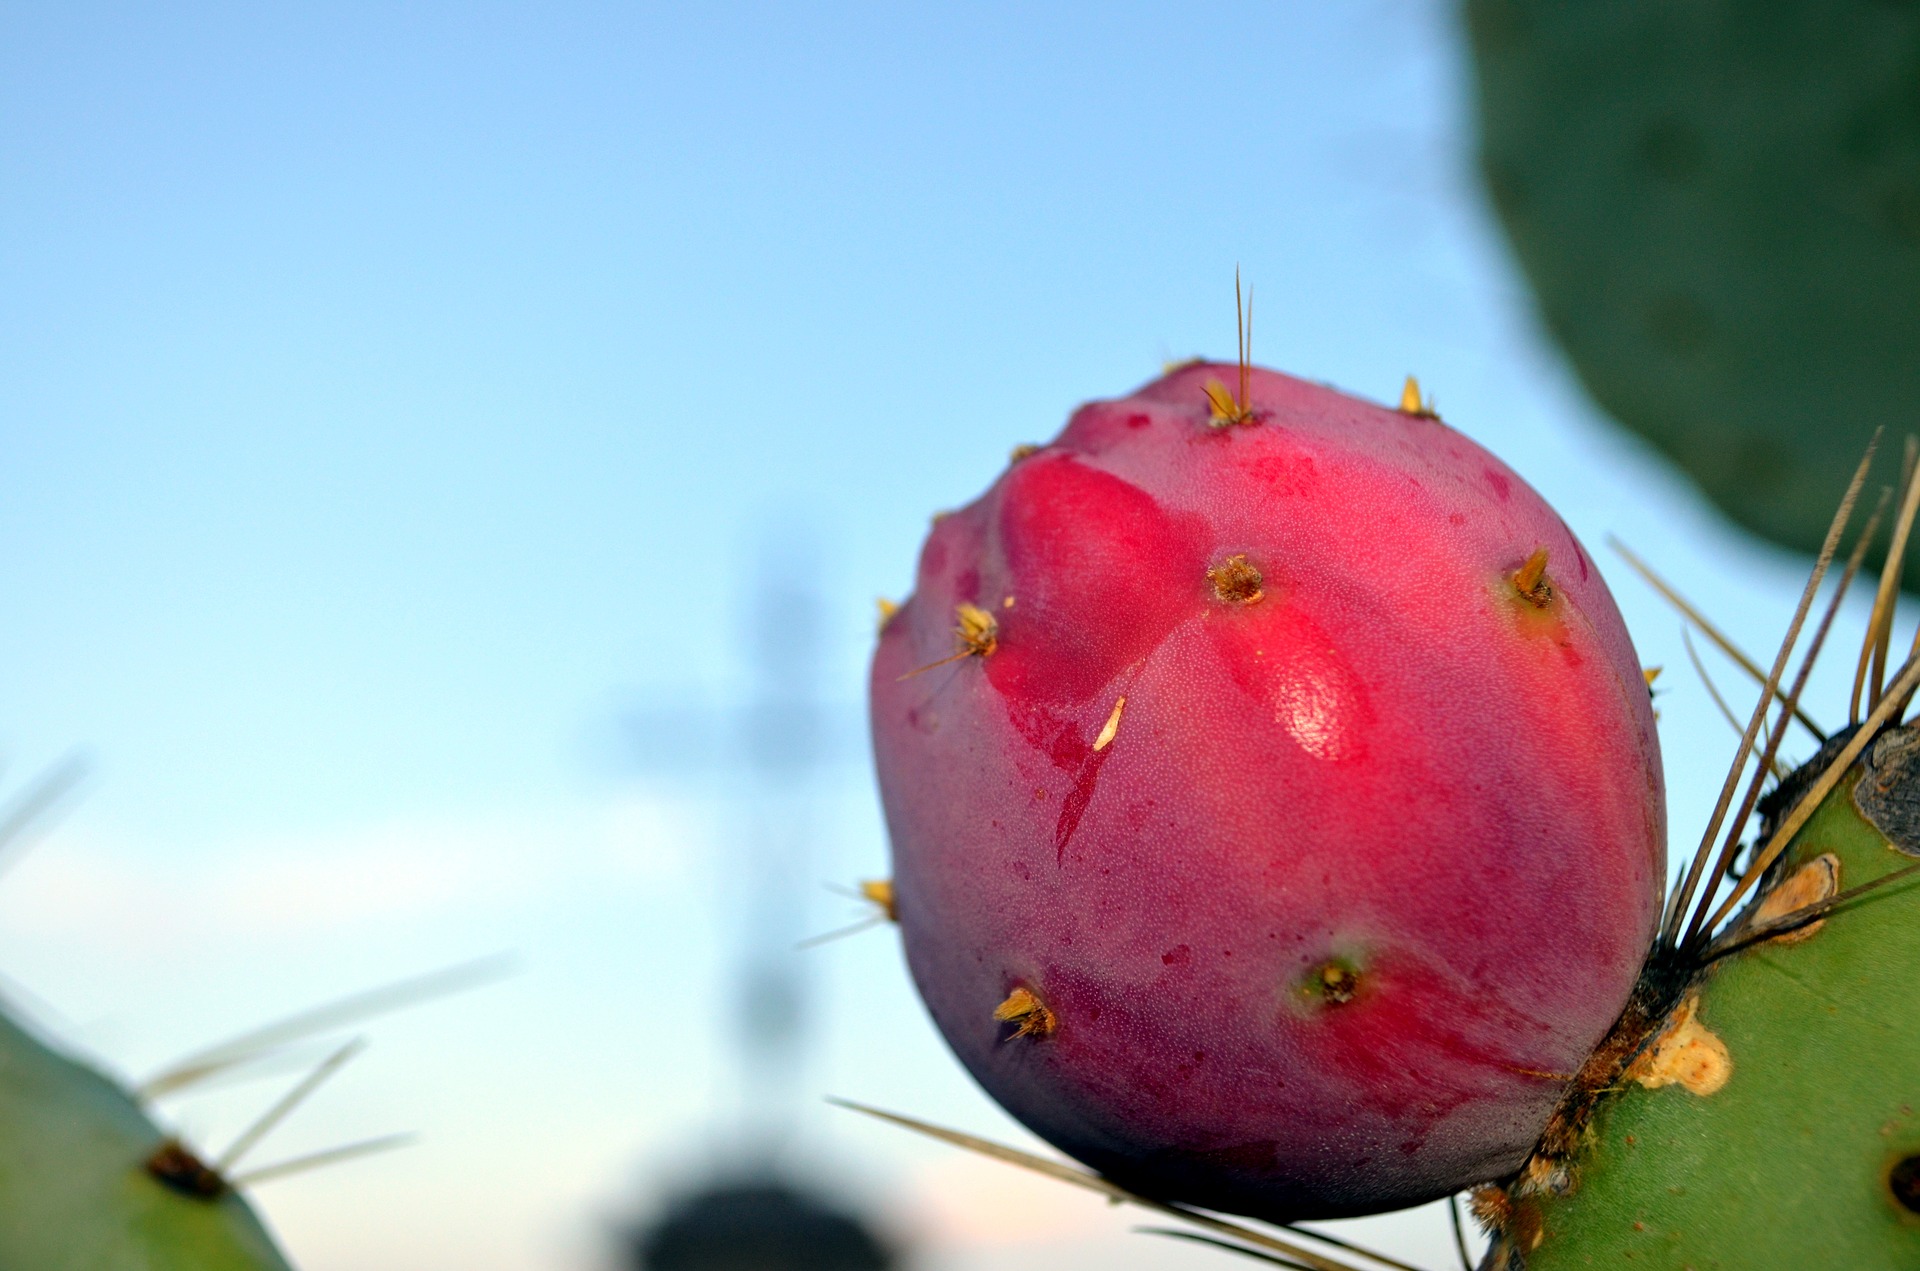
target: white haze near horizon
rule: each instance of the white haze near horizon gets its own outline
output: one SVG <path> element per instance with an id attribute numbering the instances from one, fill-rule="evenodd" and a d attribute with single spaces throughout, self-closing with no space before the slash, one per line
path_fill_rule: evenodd
<path id="1" fill-rule="evenodd" d="M 1231 350 L 1234 267 L 1255 285 L 1258 360 L 1386 399 L 1416 370 L 1451 422 L 1507 459 L 1595 546 L 1617 532 L 1688 584 L 1744 642 L 1765 648 L 1789 614 L 1805 562 L 1738 538 L 1646 450 L 1607 428 L 1546 342 L 1471 177 L 1464 57 L 1446 4 L 604 6 L 599 4 L 11 5 L 0 11 L 0 400 L 0 739 L 13 785 L 76 747 L 95 759 L 85 797 L 0 880 L 0 965 L 10 996 L 70 1043 L 127 1075 L 291 1009 L 481 955 L 512 954 L 512 978 L 366 1025 L 374 1045 L 262 1147 L 262 1161 L 401 1129 L 420 1133 L 411 1149 L 260 1188 L 258 1204 L 306 1271 L 582 1271 L 609 1266 L 611 1234 L 738 1148 L 725 958 L 742 885 L 728 845 L 738 774 L 635 763 L 620 725 L 636 709 L 737 709 L 751 679 L 739 632 L 762 543 L 801 528 L 818 544 L 835 733 L 857 739 L 872 597 L 904 591 L 929 511 L 973 497 L 1017 442 L 1051 435 L 1077 400 L 1126 391 L 1170 357 Z M 820 1018 L 792 1155 L 919 1245 L 924 1269 L 1207 1266 L 1225 1255 L 1129 1233 L 1144 1218 L 828 1108 L 813 1096 L 838 1093 L 1008 1140 L 1031 1143 L 964 1079 L 918 1009 L 887 931 L 811 951 Z M 1616 566 L 1609 571 L 1647 662 L 1670 667 L 1661 704 L 1677 854 L 1701 825 L 1732 739 L 1685 668 L 1674 619 Z M 864 758 L 849 742 L 812 792 L 820 882 L 881 874 L 886 854 Z M 223 1145 L 290 1077 L 166 1105 L 194 1142 Z M 1433 1208 L 1353 1227 L 1434 1269 L 1452 1265 L 1445 1219 Z M 806 899 L 814 931 L 859 916 L 824 887 Z"/>

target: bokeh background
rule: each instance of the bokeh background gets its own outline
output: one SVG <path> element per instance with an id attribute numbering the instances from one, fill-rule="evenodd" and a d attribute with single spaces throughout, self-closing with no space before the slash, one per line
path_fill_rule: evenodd
<path id="1" fill-rule="evenodd" d="M 472 958 L 510 954 L 510 978 L 367 1024 L 373 1047 L 261 1148 L 262 1161 L 396 1130 L 419 1132 L 410 1149 L 262 1186 L 257 1203 L 307 1271 L 598 1271 L 619 1265 L 622 1232 L 771 1143 L 792 1172 L 867 1213 L 929 1269 L 1231 1266 L 1222 1253 L 1130 1233 L 1141 1217 L 825 1106 L 835 1093 L 1030 1145 L 966 1080 L 930 1030 L 886 929 L 796 952 L 806 1025 L 776 1090 L 750 1080 L 736 1024 L 744 954 L 861 919 L 863 907 L 833 890 L 887 868 L 860 722 L 874 596 L 903 592 L 928 515 L 982 490 L 1015 443 L 1049 437 L 1079 400 L 1128 391 L 1173 357 L 1232 354 L 1235 266 L 1255 288 L 1257 360 L 1387 401 L 1417 371 L 1447 419 L 1518 468 L 1590 544 L 1623 536 L 1764 652 L 1789 614 L 1806 562 L 1736 535 L 1685 483 L 1590 407 L 1543 333 L 1473 172 L 1467 59 L 1453 6 L 1433 0 L 1290 3 L 536 5 L 0 5 L 0 740 L 12 785 L 80 750 L 93 772 L 56 827 L 0 876 L 0 966 L 7 996 L 100 1064 L 135 1078 L 183 1052 L 302 1006 Z M 1617 565 L 1613 587 L 1661 686 L 1676 856 L 1692 846 L 1734 739 L 1685 665 L 1674 617 Z M 269 1083 L 224 1086 L 164 1108 L 195 1142 L 223 1144 L 278 1092 Z M 1445 1214 L 1432 1207 L 1353 1228 L 1428 1267 L 1453 1265 Z M 755 722 L 784 691 L 813 729 L 804 764 L 770 787 Z M 762 912 L 771 840 L 790 906 Z"/>

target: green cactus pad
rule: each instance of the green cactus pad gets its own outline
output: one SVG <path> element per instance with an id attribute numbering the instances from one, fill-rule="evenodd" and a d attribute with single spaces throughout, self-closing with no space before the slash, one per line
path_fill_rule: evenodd
<path id="1" fill-rule="evenodd" d="M 168 1139 L 126 1092 L 102 1074 L 47 1047 L 0 1009 L 0 1267 L 52 1271 L 291 1271 L 251 1207 L 229 1190 L 211 1198 L 188 1195 L 159 1182 L 145 1165 Z"/>
<path id="2" fill-rule="evenodd" d="M 1571 1193 L 1519 1199 L 1510 1227 L 1525 1271 L 1621 1266 L 1666 1271 L 1783 1267 L 1920 1268 L 1920 1197 L 1920 1154 L 1920 1004 L 1913 973 L 1920 964 L 1920 877 L 1896 882 L 1845 904 L 1803 941 L 1761 943 L 1722 961 L 1700 989 L 1698 1021 L 1724 1043 L 1732 1065 L 1722 1088 L 1701 1096 L 1676 1083 L 1651 1090 L 1633 1081 L 1598 1109 L 1586 1149 L 1573 1161 Z M 1915 863 L 1861 814 L 1849 773 L 1795 839 L 1779 877 L 1830 852 L 1839 862 L 1838 888 L 1851 888 Z"/>
<path id="3" fill-rule="evenodd" d="M 1818 547 L 1839 489 L 1877 427 L 1911 421 L 1920 387 L 1920 8 L 1871 0 L 1637 0 L 1573 5 L 1542 0 L 1471 0 L 1465 5 L 1477 69 L 1482 158 L 1487 184 L 1547 323 L 1599 405 L 1678 463 L 1732 520 L 1777 542 L 1811 551 Z"/>

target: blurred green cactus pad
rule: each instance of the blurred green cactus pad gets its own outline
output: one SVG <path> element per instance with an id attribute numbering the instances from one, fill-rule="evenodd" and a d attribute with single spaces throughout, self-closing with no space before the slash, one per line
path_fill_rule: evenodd
<path id="1" fill-rule="evenodd" d="M 1827 526 L 1831 498 L 1879 425 L 1906 426 L 1920 397 L 1920 7 L 1858 0 L 1789 0 L 1757 5 L 1718 0 L 1635 0 L 1572 6 L 1539 0 L 1469 0 L 1465 7 L 1476 69 L 1481 156 L 1487 187 L 1538 301 L 1539 312 L 1599 405 L 1678 464 L 1735 522 L 1773 541 L 1811 552 Z"/>
<path id="2" fill-rule="evenodd" d="M 152 1122 L 134 1098 L 106 1076 L 46 1045 L 0 1008 L 0 1267 L 53 1271 L 291 1271 L 257 1216 L 239 1195 Z"/>

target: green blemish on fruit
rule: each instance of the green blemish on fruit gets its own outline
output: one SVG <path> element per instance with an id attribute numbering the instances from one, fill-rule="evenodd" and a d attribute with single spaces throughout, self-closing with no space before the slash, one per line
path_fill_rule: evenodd
<path id="1" fill-rule="evenodd" d="M 1497 609 L 1508 614 L 1521 631 L 1535 638 L 1551 638 L 1557 643 L 1565 638 L 1570 607 L 1558 594 L 1554 578 L 1548 569 L 1549 553 L 1545 546 L 1536 546 L 1517 565 L 1507 566 L 1489 576 L 1488 581 Z"/>
<path id="2" fill-rule="evenodd" d="M 1344 957 L 1331 957 L 1310 968 L 1295 986 L 1294 995 L 1300 1005 L 1310 1011 L 1347 1005 L 1356 999 L 1363 986 L 1363 971 L 1356 960 Z"/>

